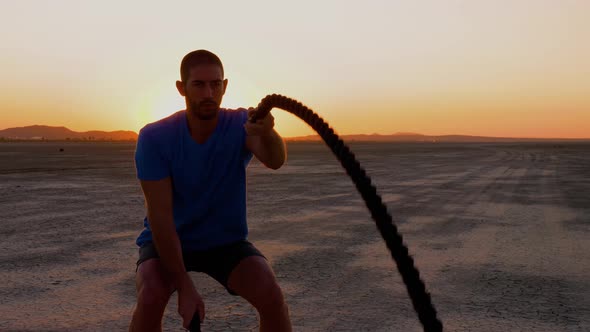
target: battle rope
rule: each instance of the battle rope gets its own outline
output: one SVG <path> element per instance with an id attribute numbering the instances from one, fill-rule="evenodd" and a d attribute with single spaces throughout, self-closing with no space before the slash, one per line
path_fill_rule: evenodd
<path id="1" fill-rule="evenodd" d="M 376 225 L 394 260 L 405 284 L 414 308 L 425 331 L 442 331 L 443 327 L 442 322 L 438 319 L 429 294 L 426 290 L 424 282 L 420 278 L 419 270 L 414 266 L 414 262 L 386 207 L 383 203 L 369 177 L 348 147 L 325 121 L 310 109 L 299 102 L 284 96 L 274 94 L 267 96 L 261 100 L 254 114 L 250 117 L 250 121 L 265 117 L 273 107 L 280 108 L 295 115 L 304 121 L 316 131 L 330 148 L 353 181 L 371 213 Z"/>

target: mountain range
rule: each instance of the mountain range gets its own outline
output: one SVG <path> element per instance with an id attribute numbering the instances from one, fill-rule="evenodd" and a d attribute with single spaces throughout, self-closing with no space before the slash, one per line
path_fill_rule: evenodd
<path id="1" fill-rule="evenodd" d="M 133 131 L 91 131 L 79 132 L 73 131 L 65 127 L 58 127 L 39 125 L 32 126 L 9 128 L 0 131 L 0 140 L 49 140 L 104 141 L 133 141 L 137 140 L 138 134 Z M 553 141 L 588 141 L 590 138 L 584 139 L 537 138 L 517 138 L 458 135 L 426 135 L 415 133 L 402 132 L 388 135 L 374 134 L 340 135 L 340 138 L 347 142 L 432 142 L 448 143 L 457 142 L 530 142 Z M 286 141 L 303 142 L 321 141 L 321 137 L 317 135 L 307 135 L 309 136 L 286 137 Z"/>
<path id="2" fill-rule="evenodd" d="M 415 133 L 406 133 L 402 132 L 388 135 L 375 134 L 338 135 L 344 142 L 412 142 L 435 143 L 471 142 L 475 143 L 498 142 L 531 142 L 554 141 L 589 141 L 590 138 L 582 139 L 545 138 L 521 138 L 499 137 L 474 136 L 464 135 L 426 135 Z M 300 142 L 311 141 L 321 141 L 320 135 L 309 135 L 307 136 L 302 136 L 286 138 L 287 140 Z"/>
<path id="3" fill-rule="evenodd" d="M 9 128 L 0 131 L 0 139 L 11 140 L 89 140 L 112 141 L 120 141 L 137 140 L 138 134 L 132 131 L 91 131 L 79 132 L 73 131 L 65 127 L 58 127 L 39 125 L 34 125 L 32 126 Z"/>

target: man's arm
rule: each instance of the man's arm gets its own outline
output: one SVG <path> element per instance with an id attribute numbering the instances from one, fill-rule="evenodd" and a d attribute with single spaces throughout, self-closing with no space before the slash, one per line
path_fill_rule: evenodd
<path id="1" fill-rule="evenodd" d="M 183 262 L 180 242 L 175 227 L 173 219 L 172 189 L 170 177 L 165 179 L 154 181 L 149 181 L 141 180 L 140 182 L 146 200 L 148 221 L 149 221 L 153 236 L 153 240 L 165 269 L 169 272 L 176 287 L 180 287 L 187 273 Z"/>
<path id="2" fill-rule="evenodd" d="M 161 180 L 151 181 L 140 180 L 140 182 L 146 200 L 148 220 L 152 231 L 152 237 L 162 263 L 165 269 L 170 275 L 179 296 L 179 312 L 183 319 L 183 325 L 187 327 L 195 311 L 198 310 L 201 316 L 202 321 L 204 317 L 204 305 L 200 296 L 197 292 L 191 279 L 186 270 L 183 260 L 181 245 L 176 230 L 173 218 L 173 210 L 172 187 L 170 177 Z"/>
<path id="3" fill-rule="evenodd" d="M 246 122 L 245 127 L 247 133 L 246 142 L 246 147 L 266 166 L 272 169 L 279 169 L 284 163 L 287 156 L 285 144 L 281 136 L 274 129 L 274 117 L 269 113 L 264 119 L 258 119 L 256 123 Z"/>

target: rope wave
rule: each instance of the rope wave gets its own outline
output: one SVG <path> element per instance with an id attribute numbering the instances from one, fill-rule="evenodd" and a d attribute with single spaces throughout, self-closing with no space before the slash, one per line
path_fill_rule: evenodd
<path id="1" fill-rule="evenodd" d="M 277 94 L 267 96 L 261 100 L 254 114 L 250 117 L 250 121 L 265 117 L 273 108 L 279 108 L 289 112 L 303 120 L 319 134 L 340 162 L 356 186 L 372 216 L 380 233 L 386 244 L 401 276 L 424 331 L 433 332 L 443 331 L 443 324 L 437 317 L 436 311 L 428 293 L 406 245 L 391 216 L 371 180 L 355 157 L 353 152 L 324 120 L 309 108 L 296 100 Z"/>

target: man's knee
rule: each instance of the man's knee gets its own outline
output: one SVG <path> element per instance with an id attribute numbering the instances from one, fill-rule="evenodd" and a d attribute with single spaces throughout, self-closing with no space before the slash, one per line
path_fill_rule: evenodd
<path id="1" fill-rule="evenodd" d="M 265 310 L 283 310 L 284 306 L 286 308 L 285 299 L 283 295 L 283 292 L 276 282 L 272 286 L 268 288 L 266 292 L 266 296 L 262 300 L 262 304 Z"/>
<path id="2" fill-rule="evenodd" d="M 283 293 L 280 287 L 274 278 L 273 278 L 259 285 L 257 294 L 256 299 L 254 299 L 253 304 L 257 310 L 262 311 L 272 311 L 283 310 L 286 306 Z"/>
<path id="3" fill-rule="evenodd" d="M 137 305 L 142 307 L 155 308 L 153 309 L 160 308 L 164 309 L 168 302 L 171 294 L 171 290 L 167 287 L 161 284 L 158 284 L 146 282 L 138 289 L 137 300 Z"/>
<path id="4" fill-rule="evenodd" d="M 164 284 L 145 281 L 138 285 L 137 294 L 137 303 L 130 326 L 129 331 L 161 331 L 161 322 L 164 311 L 171 294 L 170 290 L 166 288 Z"/>
<path id="5" fill-rule="evenodd" d="M 159 260 L 149 260 L 139 266 L 137 278 L 137 305 L 141 308 L 149 308 L 148 311 L 163 311 L 168 302 L 173 290 L 173 286 L 168 280 L 162 272 Z"/>

